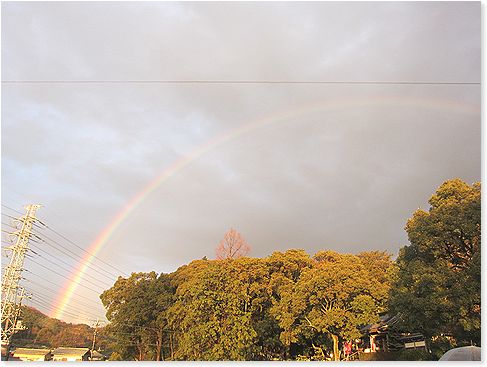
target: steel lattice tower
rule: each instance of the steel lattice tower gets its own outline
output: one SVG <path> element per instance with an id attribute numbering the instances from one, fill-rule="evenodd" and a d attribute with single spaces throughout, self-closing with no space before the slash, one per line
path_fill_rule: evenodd
<path id="1" fill-rule="evenodd" d="M 16 243 L 12 246 L 7 247 L 4 249 L 11 251 L 11 256 L 9 264 L 5 267 L 2 279 L 1 319 L 1 324 L 2 328 L 1 335 L 1 339 L 2 347 L 9 345 L 11 336 L 17 331 L 22 329 L 18 324 L 18 319 L 20 315 L 20 308 L 22 299 L 24 296 L 24 290 L 19 284 L 26 252 L 29 250 L 28 245 L 31 236 L 33 223 L 36 219 L 35 214 L 40 205 L 34 204 L 25 206 L 26 214 L 15 220 L 17 230 L 9 234 Z"/>

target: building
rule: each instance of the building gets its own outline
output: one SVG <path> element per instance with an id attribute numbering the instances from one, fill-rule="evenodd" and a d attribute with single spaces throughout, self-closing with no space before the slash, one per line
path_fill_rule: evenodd
<path id="1" fill-rule="evenodd" d="M 378 323 L 365 326 L 361 330 L 363 335 L 362 340 L 362 348 L 365 353 L 372 353 L 380 351 L 386 352 L 404 349 L 415 349 L 419 348 L 426 349 L 426 343 L 423 335 L 419 333 L 400 332 L 396 330 L 393 331 L 394 327 L 399 322 L 400 316 L 382 315 Z"/>
<path id="2" fill-rule="evenodd" d="M 91 355 L 90 360 L 93 361 L 104 361 L 106 360 L 106 356 L 95 350 L 93 350 L 92 352 L 91 350 Z"/>
<path id="3" fill-rule="evenodd" d="M 48 361 L 52 359 L 52 353 L 50 349 L 46 349 L 24 348 L 16 348 L 12 355 L 11 360 L 32 361 Z"/>
<path id="4" fill-rule="evenodd" d="M 90 348 L 78 348 L 62 347 L 58 347 L 52 352 L 54 361 L 89 361 L 90 357 Z"/>

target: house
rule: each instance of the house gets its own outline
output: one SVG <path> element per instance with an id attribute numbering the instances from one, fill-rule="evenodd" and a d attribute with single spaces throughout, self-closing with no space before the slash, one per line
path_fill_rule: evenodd
<path id="1" fill-rule="evenodd" d="M 52 352 L 54 361 L 89 361 L 90 355 L 90 348 L 78 348 L 62 347 L 58 347 Z"/>
<path id="2" fill-rule="evenodd" d="M 426 348 L 425 340 L 423 335 L 419 333 L 398 332 L 397 330 L 393 330 L 395 325 L 397 325 L 400 319 L 400 315 L 391 316 L 386 314 L 380 317 L 380 319 L 378 323 L 365 326 L 361 330 L 363 335 L 362 340 L 363 351 L 366 353 L 373 353 L 379 351 L 395 351 L 403 349 L 407 349 Z"/>
<path id="3" fill-rule="evenodd" d="M 90 360 L 93 361 L 104 361 L 106 360 L 106 356 L 95 350 L 92 350 Z"/>
<path id="4" fill-rule="evenodd" d="M 11 360 L 32 361 L 48 361 L 52 359 L 52 353 L 50 349 L 46 349 L 24 348 L 16 348 L 12 355 Z"/>

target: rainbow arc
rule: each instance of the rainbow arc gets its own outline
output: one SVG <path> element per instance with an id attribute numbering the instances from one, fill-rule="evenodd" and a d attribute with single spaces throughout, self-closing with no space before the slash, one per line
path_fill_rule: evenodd
<path id="1" fill-rule="evenodd" d="M 480 114 L 480 107 L 436 99 L 421 99 L 389 98 L 379 97 L 356 100 L 334 100 L 320 101 L 298 107 L 287 111 L 271 114 L 248 122 L 235 129 L 222 134 L 207 142 L 197 147 L 187 155 L 176 161 L 151 180 L 148 184 L 126 203 L 122 209 L 114 216 L 110 222 L 98 235 L 88 248 L 86 254 L 72 273 L 58 294 L 51 310 L 52 317 L 62 318 L 66 308 L 69 304 L 74 293 L 82 281 L 91 263 L 103 247 L 107 245 L 115 232 L 134 211 L 138 207 L 160 186 L 177 173 L 206 153 L 219 147 L 243 135 L 248 134 L 271 124 L 275 124 L 289 119 L 302 116 L 314 112 L 331 112 L 346 109 L 373 106 L 384 106 L 426 108 L 448 111 L 463 114 Z"/>

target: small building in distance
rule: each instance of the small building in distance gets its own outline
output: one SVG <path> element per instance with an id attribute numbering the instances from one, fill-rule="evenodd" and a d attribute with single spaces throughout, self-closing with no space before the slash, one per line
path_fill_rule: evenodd
<path id="1" fill-rule="evenodd" d="M 392 316 L 385 314 L 387 315 L 380 316 L 380 322 L 366 326 L 361 329 L 363 335 L 362 339 L 363 353 L 386 352 L 390 352 L 405 349 L 426 349 L 425 337 L 419 333 L 415 333 L 393 330 L 395 325 L 399 322 L 401 316 L 397 315 Z"/>
<path id="2" fill-rule="evenodd" d="M 58 347 L 52 352 L 54 361 L 89 361 L 90 357 L 90 348 L 78 348 L 62 347 Z"/>
<path id="3" fill-rule="evenodd" d="M 52 359 L 52 353 L 50 349 L 23 348 L 16 348 L 12 354 L 11 360 L 32 361 L 48 361 Z"/>
<path id="4" fill-rule="evenodd" d="M 107 359 L 106 356 L 95 350 L 93 350 L 92 352 L 91 350 L 91 355 L 90 360 L 93 361 L 105 361 Z"/>

